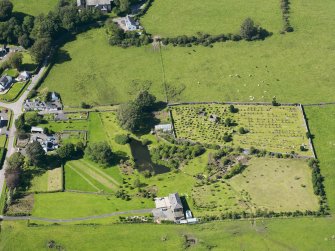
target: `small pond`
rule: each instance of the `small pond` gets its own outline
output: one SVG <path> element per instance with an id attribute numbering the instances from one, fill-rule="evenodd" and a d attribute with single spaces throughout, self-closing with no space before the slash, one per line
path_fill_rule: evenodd
<path id="1" fill-rule="evenodd" d="M 134 159 L 137 167 L 140 172 L 147 170 L 156 172 L 154 173 L 157 174 L 161 174 L 169 172 L 170 170 L 169 168 L 163 165 L 156 164 L 152 162 L 149 150 L 147 146 L 142 145 L 142 142 L 134 139 L 132 139 L 130 143 L 131 152 Z"/>

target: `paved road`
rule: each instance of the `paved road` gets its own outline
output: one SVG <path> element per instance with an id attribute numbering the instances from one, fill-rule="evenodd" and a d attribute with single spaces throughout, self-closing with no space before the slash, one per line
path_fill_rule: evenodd
<path id="1" fill-rule="evenodd" d="M 14 123 L 15 120 L 23 113 L 22 108 L 24 102 L 28 95 L 28 94 L 33 87 L 37 84 L 39 79 L 44 74 L 46 66 L 46 63 L 32 79 L 31 82 L 19 99 L 16 102 L 12 103 L 8 103 L 0 102 L 0 107 L 4 107 L 8 109 L 12 110 L 13 114 L 12 120 L 13 122 L 10 128 L 9 127 L 8 138 L 8 144 L 6 158 L 8 157 L 15 152 L 14 142 L 16 130 Z M 0 171 L 0 195 L 1 197 L 4 181 L 4 171 L 6 167 L 6 162 L 5 162 L 3 167 Z"/>
<path id="2" fill-rule="evenodd" d="M 97 219 L 106 218 L 119 215 L 132 214 L 136 214 L 151 213 L 153 209 L 141 209 L 139 210 L 135 210 L 125 211 L 115 212 L 107 214 L 90 216 L 78 218 L 62 219 L 54 219 L 37 217 L 29 216 L 4 216 L 0 215 L 0 220 L 7 221 L 28 220 L 35 220 L 48 222 L 55 223 L 60 223 L 71 222 L 87 220 Z"/>

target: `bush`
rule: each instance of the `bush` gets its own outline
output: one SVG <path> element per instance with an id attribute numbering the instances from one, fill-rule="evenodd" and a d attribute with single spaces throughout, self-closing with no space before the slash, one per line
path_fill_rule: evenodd
<path id="1" fill-rule="evenodd" d="M 239 129 L 239 133 L 241 134 L 245 134 L 249 131 L 245 129 L 246 128 L 240 127 Z"/>
<path id="2" fill-rule="evenodd" d="M 130 142 L 130 138 L 129 135 L 124 135 L 118 134 L 120 135 L 116 135 L 114 139 L 117 144 L 124 145 Z"/>

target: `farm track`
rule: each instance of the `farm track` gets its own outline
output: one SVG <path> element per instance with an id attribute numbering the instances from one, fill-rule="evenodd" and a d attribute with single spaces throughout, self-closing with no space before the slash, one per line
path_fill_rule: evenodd
<path id="1" fill-rule="evenodd" d="M 0 220 L 7 221 L 29 220 L 46 221 L 44 222 L 59 223 L 72 222 L 79 221 L 90 220 L 108 218 L 114 216 L 129 214 L 137 214 L 152 213 L 150 212 L 154 209 L 149 208 L 151 209 L 144 209 L 134 210 L 124 211 L 109 213 L 110 214 L 96 215 L 90 216 L 77 218 L 61 219 L 44 218 L 40 217 L 28 216 L 4 216 L 0 215 Z"/>

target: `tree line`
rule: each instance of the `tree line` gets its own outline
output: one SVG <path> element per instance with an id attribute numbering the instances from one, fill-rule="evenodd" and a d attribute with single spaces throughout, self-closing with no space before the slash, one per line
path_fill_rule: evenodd
<path id="1" fill-rule="evenodd" d="M 283 28 L 281 33 L 289 32 L 293 32 L 294 30 L 290 23 L 289 17 L 290 13 L 290 4 L 289 0 L 281 0 L 282 20 L 283 18 Z"/>
<path id="2" fill-rule="evenodd" d="M 263 40 L 272 34 L 265 29 L 254 23 L 254 21 L 250 18 L 245 19 L 240 28 L 240 32 L 237 34 L 228 33 L 228 34 L 211 35 L 206 33 L 198 32 L 195 36 L 191 36 L 183 35 L 175 37 L 168 37 L 159 39 L 163 45 L 171 44 L 175 46 L 185 46 L 190 47 L 194 45 L 213 46 L 211 45 L 218 42 L 235 41 L 245 40 L 248 41 Z M 105 25 L 107 33 L 109 37 L 109 44 L 113 46 L 117 46 L 125 48 L 133 46 L 140 46 L 148 44 L 153 41 L 152 36 L 144 31 L 141 31 L 141 35 L 136 31 L 125 32 L 116 24 L 112 20 L 108 20 Z"/>

